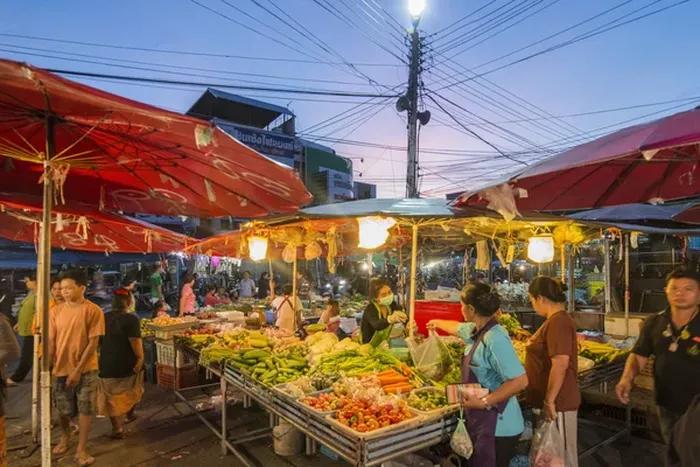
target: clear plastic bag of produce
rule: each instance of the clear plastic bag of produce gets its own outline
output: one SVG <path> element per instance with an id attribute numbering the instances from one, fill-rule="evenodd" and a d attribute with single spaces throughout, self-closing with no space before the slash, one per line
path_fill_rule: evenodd
<path id="1" fill-rule="evenodd" d="M 530 452 L 530 466 L 535 467 L 566 467 L 566 453 L 562 437 L 553 421 L 544 421 L 537 429 L 533 436 Z"/>
<path id="2" fill-rule="evenodd" d="M 451 360 L 447 346 L 443 343 L 441 339 L 434 331 L 430 331 L 428 338 L 419 343 L 415 338 L 407 338 L 406 342 L 416 369 L 423 375 L 433 380 L 441 380 L 444 375 L 450 370 Z"/>
<path id="3" fill-rule="evenodd" d="M 460 417 L 456 428 L 451 438 L 450 445 L 454 453 L 466 459 L 470 458 L 473 452 L 473 445 L 463 419 L 462 411 L 460 411 Z"/>

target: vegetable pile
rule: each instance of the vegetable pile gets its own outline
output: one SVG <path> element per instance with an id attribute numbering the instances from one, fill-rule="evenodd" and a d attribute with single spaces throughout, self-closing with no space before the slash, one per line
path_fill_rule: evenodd
<path id="1" fill-rule="evenodd" d="M 421 411 L 430 411 L 442 408 L 448 405 L 447 399 L 443 390 L 435 388 L 425 388 L 421 389 L 415 390 L 407 397 L 407 402 L 409 406 Z"/>
<path id="2" fill-rule="evenodd" d="M 410 410 L 406 402 L 400 399 L 390 399 L 383 403 L 378 403 L 373 401 L 362 399 L 354 399 L 335 414 L 335 417 L 338 422 L 359 432 L 370 432 L 375 430 L 402 422 L 415 416 Z"/>

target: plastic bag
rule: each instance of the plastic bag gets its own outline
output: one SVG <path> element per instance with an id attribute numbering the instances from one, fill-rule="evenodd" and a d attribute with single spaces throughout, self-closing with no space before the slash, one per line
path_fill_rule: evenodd
<path id="1" fill-rule="evenodd" d="M 416 369 L 420 373 L 430 379 L 438 381 L 449 371 L 451 363 L 451 359 L 448 348 L 434 331 L 430 331 L 428 338 L 419 344 L 414 338 L 405 339 Z"/>
<path id="2" fill-rule="evenodd" d="M 450 445 L 454 453 L 466 459 L 470 458 L 473 452 L 473 445 L 463 420 L 461 410 L 460 412 L 460 417 L 456 428 L 451 438 Z"/>
<path id="3" fill-rule="evenodd" d="M 566 467 L 566 454 L 562 437 L 553 421 L 544 421 L 535 432 L 532 441 L 530 453 L 530 465 L 533 467 Z"/>

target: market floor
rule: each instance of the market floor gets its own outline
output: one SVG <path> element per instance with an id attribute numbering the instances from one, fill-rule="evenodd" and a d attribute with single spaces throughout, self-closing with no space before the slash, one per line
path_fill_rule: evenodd
<path id="1" fill-rule="evenodd" d="M 210 467 L 243 465 L 232 455 L 221 456 L 218 442 L 212 433 L 181 403 L 176 404 L 172 394 L 149 384 L 145 396 L 138 410 L 139 418 L 129 426 L 129 435 L 126 440 L 116 441 L 107 438 L 111 428 L 107 419 L 96 419 L 93 429 L 89 447 L 91 453 L 97 458 L 96 467 L 158 466 L 205 466 Z M 9 465 L 13 467 L 31 467 L 40 466 L 40 453 L 38 449 L 33 450 L 29 433 L 31 421 L 29 416 L 31 396 L 31 383 L 24 383 L 9 390 L 9 397 L 6 402 L 9 457 Z M 660 445 L 641 438 L 633 438 L 631 446 L 619 443 L 601 449 L 592 456 L 580 463 L 581 467 L 658 467 L 663 464 L 662 450 Z M 258 465 L 267 467 L 288 466 L 305 467 L 348 465 L 330 459 L 320 454 L 310 457 L 303 455 L 284 458 L 274 454 L 271 437 L 243 445 L 249 457 Z M 244 433 L 248 427 L 264 427 L 269 419 L 263 411 L 255 408 L 242 410 L 238 404 L 232 412 L 236 415 L 231 418 L 232 430 Z M 582 447 L 593 444 L 604 433 L 598 428 L 581 427 L 580 436 Z M 54 462 L 58 466 L 74 466 L 72 455 Z M 211 410 L 212 419 L 216 418 L 217 412 Z M 59 432 L 54 429 L 53 436 L 57 439 Z"/>

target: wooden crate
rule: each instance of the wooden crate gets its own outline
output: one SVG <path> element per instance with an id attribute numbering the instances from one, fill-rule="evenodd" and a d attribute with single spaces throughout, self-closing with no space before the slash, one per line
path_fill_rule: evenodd
<path id="1" fill-rule="evenodd" d="M 175 367 L 158 363 L 157 366 L 157 382 L 159 386 L 165 389 L 179 389 L 199 385 L 199 369 L 198 365 L 193 365 L 177 368 L 177 381 L 176 378 L 176 369 Z"/>

